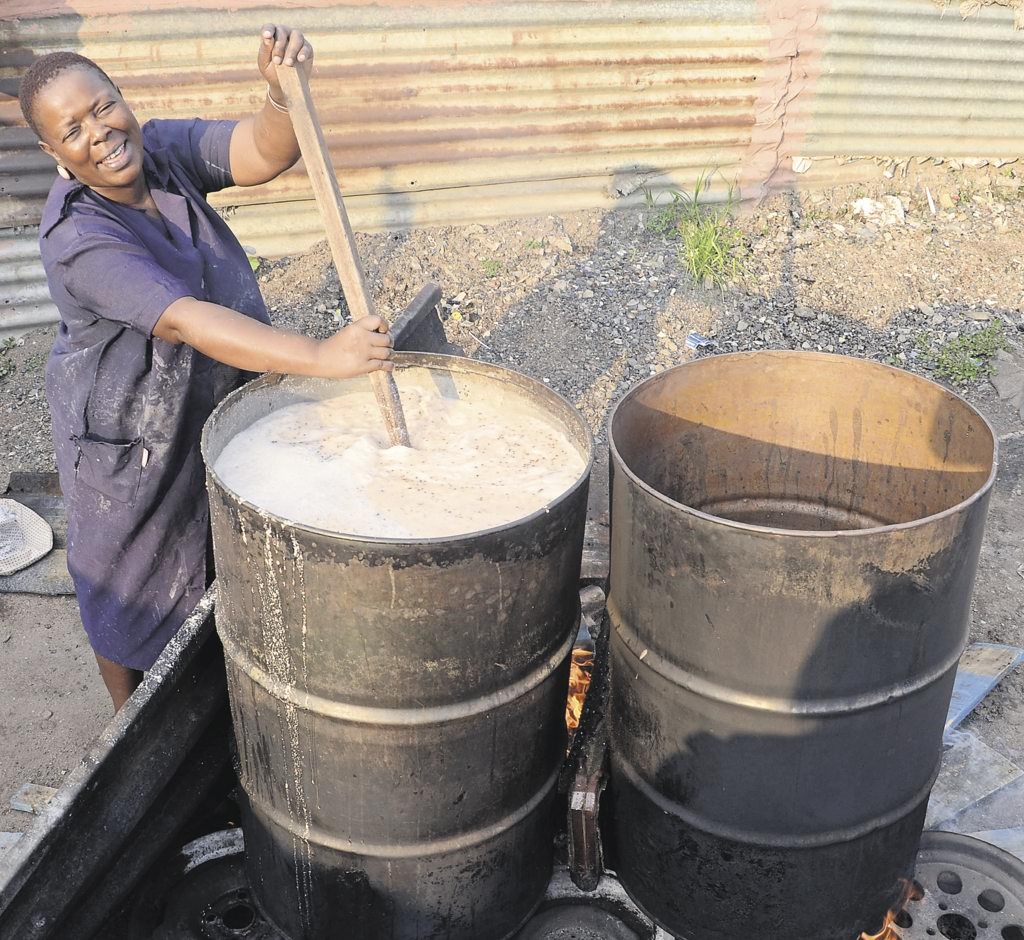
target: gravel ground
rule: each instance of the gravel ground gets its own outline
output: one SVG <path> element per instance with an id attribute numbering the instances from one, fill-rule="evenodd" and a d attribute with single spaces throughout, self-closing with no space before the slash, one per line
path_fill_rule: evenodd
<path id="1" fill-rule="evenodd" d="M 685 359 L 686 334 L 696 330 L 717 343 L 714 352 L 768 348 L 807 348 L 872 358 L 932 376 L 933 354 L 956 337 L 978 333 L 1000 319 L 1006 341 L 1019 352 L 1024 344 L 1024 165 L 985 171 L 942 170 L 928 181 L 895 179 L 803 196 L 779 196 L 740 218 L 745 274 L 724 291 L 696 285 L 678 261 L 678 240 L 652 230 L 659 208 L 608 213 L 590 212 L 481 225 L 357 236 L 378 309 L 387 316 L 401 309 L 427 280 L 441 284 L 448 337 L 475 357 L 512 366 L 545 381 L 575 404 L 592 425 L 601 453 L 609 404 L 636 381 Z M 993 503 L 975 600 L 974 638 L 1024 645 L 1024 581 L 1019 534 L 1023 527 L 1021 417 L 980 377 L 956 388 L 987 415 L 1003 439 L 1003 466 Z M 0 356 L 0 492 L 9 469 L 52 469 L 53 459 L 41 371 L 53 334 L 40 330 Z M 325 243 L 297 257 L 262 264 L 257 274 L 276 324 L 326 337 L 347 316 Z M 969 724 L 1006 755 L 1024 762 L 1024 673 L 1016 674 L 981 707 Z M 857 200 L 869 199 L 890 210 L 895 196 L 902 218 L 888 220 L 854 210 Z M 0 657 L 0 683 L 17 695 L 19 664 Z M 595 509 L 600 511 L 608 476 L 601 460 L 594 474 Z M 86 662 L 88 683 L 99 683 Z"/>

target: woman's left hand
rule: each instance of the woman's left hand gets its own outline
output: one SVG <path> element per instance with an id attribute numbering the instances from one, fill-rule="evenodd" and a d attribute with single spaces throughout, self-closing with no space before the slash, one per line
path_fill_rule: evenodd
<path id="1" fill-rule="evenodd" d="M 312 69 L 313 49 L 300 30 L 281 25 L 267 24 L 262 27 L 258 59 L 258 69 L 269 85 L 270 93 L 277 102 L 284 103 L 284 97 L 277 75 L 277 67 L 302 67 L 308 77 Z"/>

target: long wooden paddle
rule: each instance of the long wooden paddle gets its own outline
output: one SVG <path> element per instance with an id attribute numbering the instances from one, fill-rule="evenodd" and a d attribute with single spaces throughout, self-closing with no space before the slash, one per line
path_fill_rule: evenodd
<path id="1" fill-rule="evenodd" d="M 281 66 L 276 69 L 304 162 L 326 229 L 328 242 L 346 300 L 354 318 L 375 314 L 373 300 L 367 288 L 354 237 L 309 89 L 308 79 L 301 67 Z M 411 446 L 397 385 L 389 372 L 376 371 L 371 373 L 373 388 L 386 425 L 391 444 Z"/>

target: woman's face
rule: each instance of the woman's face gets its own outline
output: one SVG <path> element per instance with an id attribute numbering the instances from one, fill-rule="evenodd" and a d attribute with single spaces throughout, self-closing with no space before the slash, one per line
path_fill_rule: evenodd
<path id="1" fill-rule="evenodd" d="M 140 187 L 144 187 L 142 174 L 143 158 L 142 136 L 138 122 L 118 91 L 93 70 L 86 68 L 72 68 L 61 73 L 43 88 L 35 102 L 35 117 L 41 136 L 40 147 L 60 163 L 79 181 L 105 196 L 119 202 L 131 202 L 138 198 Z"/>

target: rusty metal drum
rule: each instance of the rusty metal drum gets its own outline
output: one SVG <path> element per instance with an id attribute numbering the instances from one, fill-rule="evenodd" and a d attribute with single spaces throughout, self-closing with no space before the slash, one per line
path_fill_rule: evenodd
<path id="1" fill-rule="evenodd" d="M 612 816 L 619 877 L 637 903 L 667 929 L 686 940 L 855 940 L 861 931 L 877 931 L 911 875 L 930 791 L 940 762 L 942 734 L 957 663 L 968 636 L 970 600 L 996 462 L 996 437 L 983 417 L 958 396 L 930 381 L 877 363 L 815 353 L 768 351 L 703 358 L 657 375 L 628 392 L 609 419 L 613 477 L 610 612 L 612 623 Z"/>
<path id="2" fill-rule="evenodd" d="M 292 940 L 344 937 L 354 940 L 494 940 L 511 935 L 542 900 L 552 867 L 552 807 L 566 740 L 564 713 L 570 651 L 579 618 L 578 584 L 592 449 L 590 433 L 576 409 L 541 384 L 507 369 L 455 357 L 399 354 L 400 383 L 427 383 L 447 395 L 499 394 L 523 401 L 563 431 L 583 457 L 586 469 L 566 492 L 524 519 L 464 536 L 417 540 L 358 537 L 301 526 L 260 510 L 229 490 L 211 468 L 228 440 L 260 417 L 294 402 L 338 395 L 346 383 L 267 375 L 222 402 L 203 432 L 218 584 L 217 628 L 224 644 L 246 817 L 247 867 L 254 894 L 264 913 Z"/>

